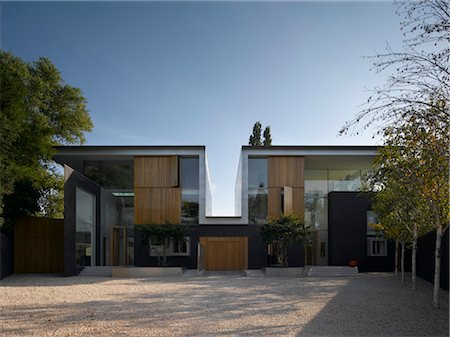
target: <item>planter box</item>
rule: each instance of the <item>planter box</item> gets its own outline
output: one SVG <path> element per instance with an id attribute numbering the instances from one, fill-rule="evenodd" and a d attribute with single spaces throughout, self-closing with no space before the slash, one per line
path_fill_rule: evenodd
<path id="1" fill-rule="evenodd" d="M 182 275 L 182 267 L 113 267 L 112 272 L 112 277 L 157 277 L 178 276 Z"/>
<path id="2" fill-rule="evenodd" d="M 285 268 L 279 267 L 268 267 L 266 268 L 265 269 L 265 275 L 269 277 L 304 277 L 304 267 L 289 267 Z"/>

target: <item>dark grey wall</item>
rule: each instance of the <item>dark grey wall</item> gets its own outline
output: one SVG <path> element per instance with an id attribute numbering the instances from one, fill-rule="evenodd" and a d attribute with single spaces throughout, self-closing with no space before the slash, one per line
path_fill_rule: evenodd
<path id="1" fill-rule="evenodd" d="M 4 234 L 0 232 L 0 280 L 12 274 L 14 269 L 14 237 L 13 233 Z"/>
<path id="2" fill-rule="evenodd" d="M 65 207 L 64 216 L 64 276 L 70 276 L 77 275 L 83 268 L 76 267 L 75 252 L 76 215 L 76 188 L 80 187 L 96 196 L 96 258 L 96 264 L 100 265 L 100 186 L 90 180 L 78 172 L 74 171 L 65 183 L 64 192 L 64 203 Z"/>
<path id="3" fill-rule="evenodd" d="M 431 232 L 418 239 L 417 261 L 416 259 L 417 267 L 417 275 L 422 278 L 432 283 L 434 279 L 435 253 L 435 242 L 436 236 L 435 232 Z M 441 273 L 440 277 L 441 287 L 446 290 L 449 290 L 449 229 L 443 235 L 441 246 Z"/>
<path id="4" fill-rule="evenodd" d="M 361 272 L 378 271 L 394 272 L 395 246 L 393 242 L 388 241 L 388 255 L 385 257 L 371 257 L 367 256 L 367 211 L 370 210 L 370 202 L 367 196 L 359 192 L 330 192 L 328 196 L 328 221 L 329 247 L 328 251 L 329 265 L 334 266 L 343 266 L 348 265 L 349 261 L 354 259 L 358 261 L 358 267 Z"/>
<path id="5" fill-rule="evenodd" d="M 179 266 L 191 269 L 197 269 L 197 250 L 199 237 L 204 236 L 243 236 L 248 237 L 248 269 L 257 269 L 265 267 L 268 265 L 267 245 L 262 242 L 257 226 L 253 225 L 195 225 L 188 227 L 187 235 L 190 236 L 191 244 L 191 255 L 184 257 L 168 257 L 168 264 L 171 266 Z M 157 257 L 149 257 L 149 248 L 148 243 L 139 235 L 139 231 L 135 230 L 134 264 L 137 266 L 154 266 L 158 265 Z M 292 247 L 289 259 L 289 266 L 304 266 L 304 249 L 301 244 L 297 244 Z"/>

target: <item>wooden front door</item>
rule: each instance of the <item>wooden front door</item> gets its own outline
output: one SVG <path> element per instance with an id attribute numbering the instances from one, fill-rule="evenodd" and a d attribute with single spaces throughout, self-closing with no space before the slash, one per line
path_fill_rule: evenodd
<path id="1" fill-rule="evenodd" d="M 200 244 L 203 251 L 204 266 L 206 270 L 214 271 L 237 270 L 247 269 L 248 242 L 247 237 L 200 237 Z"/>

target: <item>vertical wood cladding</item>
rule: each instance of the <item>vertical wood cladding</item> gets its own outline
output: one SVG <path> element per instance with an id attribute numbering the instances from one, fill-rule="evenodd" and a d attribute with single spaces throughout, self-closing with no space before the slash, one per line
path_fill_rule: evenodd
<path id="1" fill-rule="evenodd" d="M 206 270 L 240 270 L 247 269 L 248 265 L 248 237 L 200 237 L 199 241 L 204 252 L 204 265 Z"/>
<path id="2" fill-rule="evenodd" d="M 304 157 L 294 156 L 273 156 L 268 158 L 268 187 L 282 187 L 287 186 L 295 188 L 304 188 Z"/>
<path id="3" fill-rule="evenodd" d="M 135 188 L 134 204 L 135 224 L 157 224 L 172 223 L 177 224 L 181 222 L 181 193 L 180 188 Z"/>
<path id="4" fill-rule="evenodd" d="M 158 187 L 162 188 L 167 187 L 176 187 L 179 185 L 178 178 L 178 156 L 137 156 L 134 160 L 134 187 Z"/>
<path id="5" fill-rule="evenodd" d="M 304 157 L 294 156 L 273 156 L 268 158 L 268 216 L 271 217 L 281 215 L 282 211 L 286 214 L 293 213 L 302 216 L 304 213 Z M 281 191 L 284 191 L 283 201 L 284 205 L 284 211 L 281 207 Z"/>
<path id="6" fill-rule="evenodd" d="M 24 217 L 15 224 L 14 245 L 14 272 L 19 273 L 59 273 L 63 271 L 64 231 L 64 221 L 61 219 L 54 219 L 30 217 Z"/>
<path id="7" fill-rule="evenodd" d="M 181 191 L 178 180 L 178 156 L 140 156 L 135 158 L 134 165 L 134 204 L 135 224 L 150 224 L 181 223 Z"/>
<path id="8" fill-rule="evenodd" d="M 268 188 L 268 217 L 275 217 L 280 216 L 282 212 L 281 205 L 281 194 L 282 188 L 278 187 L 274 188 Z"/>

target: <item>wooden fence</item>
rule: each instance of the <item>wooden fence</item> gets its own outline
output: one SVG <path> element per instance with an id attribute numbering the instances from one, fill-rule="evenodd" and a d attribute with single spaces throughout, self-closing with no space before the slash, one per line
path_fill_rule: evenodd
<path id="1" fill-rule="evenodd" d="M 14 273 L 59 273 L 63 272 L 64 225 L 64 219 L 55 219 L 32 217 L 24 217 L 17 222 L 15 226 L 14 243 Z"/>

